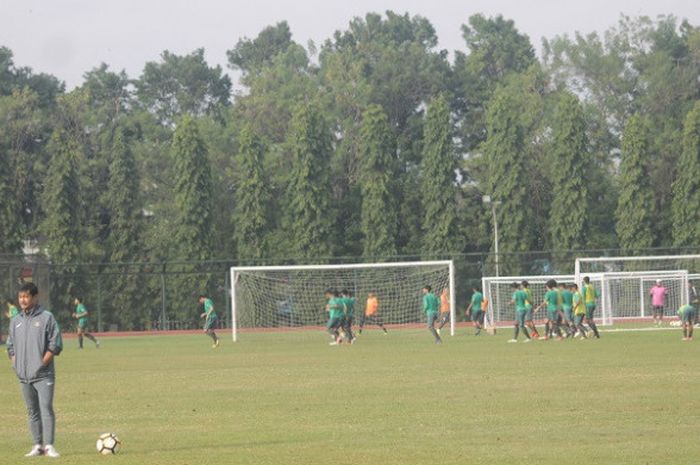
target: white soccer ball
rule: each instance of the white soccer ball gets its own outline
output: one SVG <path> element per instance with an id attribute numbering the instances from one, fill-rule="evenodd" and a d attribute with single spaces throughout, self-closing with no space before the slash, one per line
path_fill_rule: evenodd
<path id="1" fill-rule="evenodd" d="M 680 320 L 673 320 L 670 322 L 670 326 L 678 327 L 682 326 L 682 321 Z"/>
<path id="2" fill-rule="evenodd" d="M 105 433 L 100 435 L 96 443 L 96 448 L 99 453 L 105 455 L 116 454 L 119 450 L 121 446 L 121 442 L 115 433 Z"/>

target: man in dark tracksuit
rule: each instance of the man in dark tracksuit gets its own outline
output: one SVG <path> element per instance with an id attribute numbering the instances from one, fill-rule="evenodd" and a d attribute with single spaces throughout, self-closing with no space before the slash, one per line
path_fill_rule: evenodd
<path id="1" fill-rule="evenodd" d="M 38 304 L 38 289 L 34 283 L 26 283 L 19 289 L 18 298 L 21 311 L 11 322 L 8 336 L 7 349 L 20 384 L 28 412 L 29 426 L 35 445 L 26 456 L 34 456 L 45 455 L 49 457 L 59 457 L 58 453 L 54 447 L 55 419 L 53 408 L 53 399 L 55 384 L 54 356 L 59 355 L 62 349 L 62 339 L 59 327 L 53 315 Z"/>

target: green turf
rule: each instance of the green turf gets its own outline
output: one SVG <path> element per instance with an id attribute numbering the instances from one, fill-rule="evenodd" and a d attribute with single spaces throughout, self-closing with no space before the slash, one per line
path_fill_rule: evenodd
<path id="1" fill-rule="evenodd" d="M 105 338 L 101 350 L 86 341 L 86 349 L 79 351 L 75 340 L 69 340 L 57 363 L 57 448 L 62 454 L 61 463 L 80 464 L 313 464 L 697 464 L 698 403 L 700 341 L 682 343 L 680 331 L 605 334 L 602 340 L 506 344 L 510 331 L 494 336 L 467 337 L 465 330 L 436 347 L 426 330 L 403 330 L 384 336 L 378 331 L 365 332 L 355 346 L 329 347 L 323 334 L 243 334 L 237 344 L 225 339 L 217 351 L 203 335 L 118 338 Z M 0 379 L 0 463 L 15 464 L 31 461 L 20 456 L 31 447 L 20 392 L 8 361 Z M 93 444 L 100 433 L 115 431 L 123 441 L 123 451 L 116 457 L 98 457 Z"/>

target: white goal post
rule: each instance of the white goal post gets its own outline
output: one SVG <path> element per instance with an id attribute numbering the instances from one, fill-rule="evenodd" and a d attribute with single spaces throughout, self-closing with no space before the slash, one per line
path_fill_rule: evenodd
<path id="1" fill-rule="evenodd" d="M 231 298 L 231 323 L 233 340 L 237 342 L 239 333 L 246 330 L 275 331 L 312 329 L 318 330 L 325 325 L 327 318 L 324 295 L 325 289 L 350 290 L 356 298 L 355 317 L 356 325 L 364 311 L 364 303 L 369 293 L 375 294 L 379 301 L 379 314 L 385 324 L 393 327 L 415 325 L 424 321 L 421 289 L 428 284 L 438 296 L 444 288 L 448 290 L 450 311 L 450 333 L 454 336 L 455 322 L 455 274 L 453 260 L 403 262 L 368 263 L 337 265 L 259 266 L 235 267 L 230 268 Z"/>
<path id="2" fill-rule="evenodd" d="M 577 258 L 575 264 L 575 282 L 580 283 L 584 276 L 601 276 L 603 283 L 601 287 L 601 307 L 616 320 L 647 318 L 651 316 L 650 290 L 656 280 L 660 280 L 663 286 L 667 288 L 668 292 L 664 307 L 665 314 L 675 314 L 676 309 L 689 301 L 689 280 L 700 271 L 700 255 L 678 255 L 674 256 L 603 257 L 593 257 Z"/>
<path id="3" fill-rule="evenodd" d="M 512 284 L 527 281 L 533 296 L 533 307 L 543 302 L 546 291 L 546 283 L 550 280 L 555 280 L 558 285 L 562 283 L 568 286 L 576 281 L 574 275 L 533 275 L 527 276 L 482 277 L 482 287 L 484 296 L 488 301 L 488 307 L 485 317 L 485 326 L 492 327 L 511 325 L 515 318 L 515 309 L 510 303 L 513 292 Z M 604 309 L 595 316 L 602 325 L 611 325 L 611 320 Z M 591 280 L 596 287 L 600 287 L 602 283 L 602 275 L 591 275 Z"/>

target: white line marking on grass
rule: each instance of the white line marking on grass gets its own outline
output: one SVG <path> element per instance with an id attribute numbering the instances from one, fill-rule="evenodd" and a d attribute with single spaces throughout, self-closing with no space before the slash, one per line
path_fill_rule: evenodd
<path id="1" fill-rule="evenodd" d="M 603 329 L 599 329 L 599 332 L 613 333 L 614 332 L 632 332 L 655 331 L 678 331 L 682 328 L 678 327 L 652 327 L 648 328 L 625 328 Z"/>

